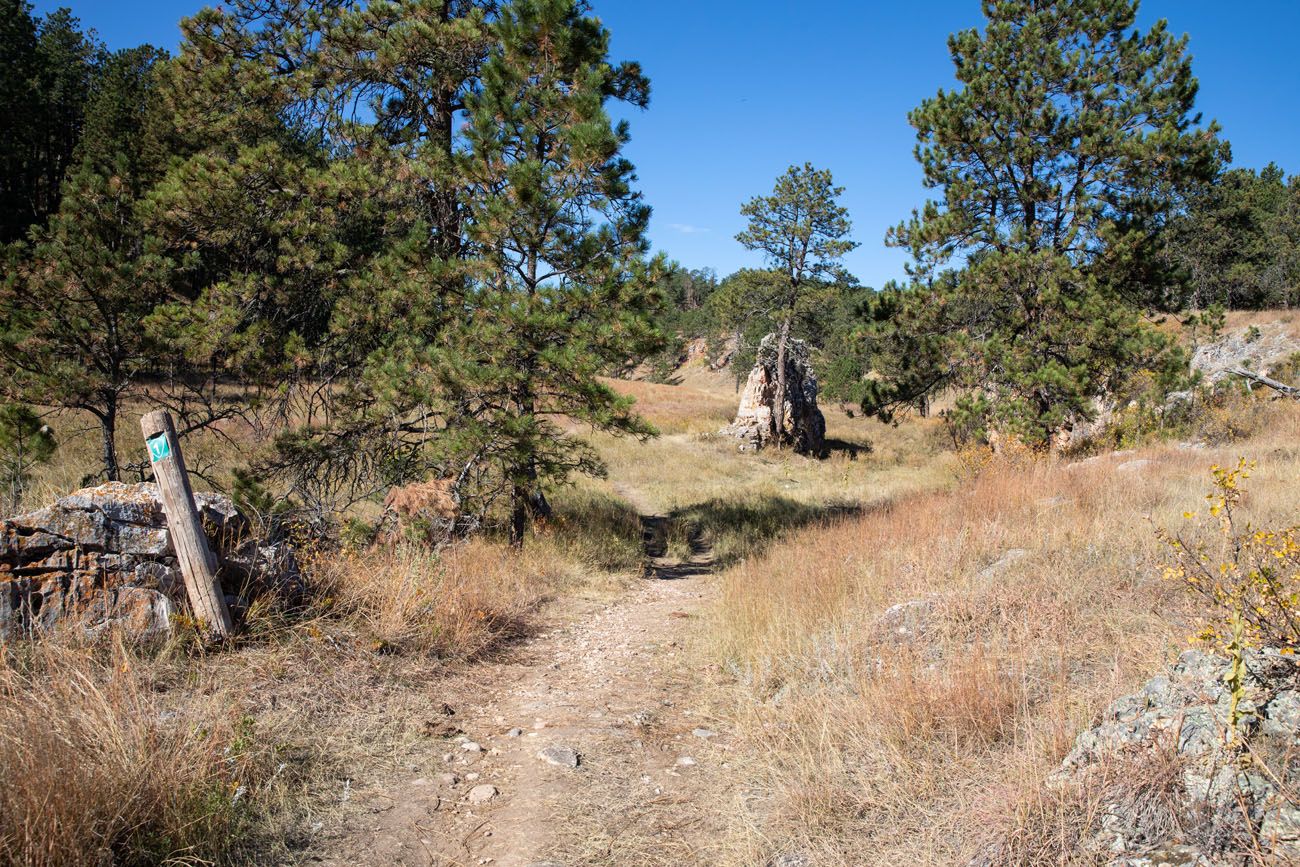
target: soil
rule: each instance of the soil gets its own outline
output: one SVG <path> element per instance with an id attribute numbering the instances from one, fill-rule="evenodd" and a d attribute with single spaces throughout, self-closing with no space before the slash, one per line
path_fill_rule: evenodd
<path id="1" fill-rule="evenodd" d="M 654 513 L 633 491 L 619 491 L 643 513 L 647 555 L 645 578 L 612 602 L 575 601 L 557 605 L 542 632 L 524 642 L 506 660 L 476 664 L 471 685 L 459 690 L 451 713 L 428 723 L 432 756 L 418 774 L 355 793 L 356 808 L 344 827 L 320 840 L 314 859 L 331 865 L 498 865 L 502 867 L 575 867 L 579 864 L 621 863 L 619 834 L 650 836 L 671 863 L 702 863 L 694 854 L 710 846 L 716 830 L 708 812 L 689 805 L 707 804 L 728 750 L 727 734 L 712 731 L 697 702 L 700 683 L 715 673 L 691 669 L 685 646 L 715 590 L 711 550 L 701 529 L 689 528 L 690 554 L 683 560 L 670 559 L 662 542 L 671 518 Z"/>

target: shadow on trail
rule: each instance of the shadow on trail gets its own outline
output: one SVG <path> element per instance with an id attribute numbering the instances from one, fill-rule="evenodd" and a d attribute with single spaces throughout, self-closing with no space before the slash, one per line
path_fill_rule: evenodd
<path id="1" fill-rule="evenodd" d="M 646 557 L 645 574 L 649 577 L 669 579 L 692 577 L 730 566 L 742 559 L 760 555 L 772 544 L 799 530 L 862 515 L 868 510 L 856 503 L 833 503 L 813 505 L 780 496 L 751 496 L 741 499 L 714 499 L 664 515 L 641 515 L 643 553 Z"/>

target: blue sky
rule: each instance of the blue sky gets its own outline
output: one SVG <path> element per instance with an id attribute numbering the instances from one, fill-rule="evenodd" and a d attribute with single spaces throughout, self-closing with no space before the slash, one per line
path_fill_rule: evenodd
<path id="1" fill-rule="evenodd" d="M 800 0 L 594 0 L 595 10 L 612 32 L 614 58 L 640 60 L 651 79 L 654 93 L 649 111 L 629 114 L 633 138 L 628 154 L 637 166 L 642 191 L 656 210 L 650 235 L 656 247 L 690 267 L 714 267 L 721 275 L 761 261 L 733 240 L 744 224 L 738 212 L 742 201 L 766 191 L 787 165 L 808 161 L 833 171 L 854 221 L 854 237 L 862 246 L 847 258 L 848 267 L 866 284 L 876 286 L 901 275 L 905 254 L 884 247 L 883 234 L 925 199 L 906 115 L 922 98 L 953 82 L 946 35 L 981 22 L 978 0 Z M 1141 25 L 1166 17 L 1174 33 L 1190 33 L 1195 72 L 1201 81 L 1200 111 L 1222 123 L 1238 166 L 1260 167 L 1274 160 L 1290 173 L 1300 173 L 1300 73 L 1294 41 L 1300 25 L 1299 0 L 1142 0 Z M 192 0 L 39 0 L 38 14 L 65 4 L 114 49 L 148 42 L 174 50 L 179 40 L 178 20 L 206 4 Z"/>

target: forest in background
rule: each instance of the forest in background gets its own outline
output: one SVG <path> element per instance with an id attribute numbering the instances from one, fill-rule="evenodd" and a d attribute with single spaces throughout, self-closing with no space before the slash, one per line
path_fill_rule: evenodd
<path id="1" fill-rule="evenodd" d="M 1164 395 L 1188 386 L 1186 361 L 1154 324 L 1170 314 L 1193 326 L 1221 321 L 1221 310 L 1291 307 L 1300 299 L 1300 179 L 1278 167 L 1231 169 L 1228 141 L 1194 110 L 1197 87 L 1185 43 L 1159 25 L 1130 39 L 1137 3 L 988 6 L 989 27 L 951 38 L 961 88 L 924 101 L 911 115 L 927 187 L 940 193 L 885 239 L 914 255 L 907 282 L 863 287 L 839 262 L 858 243 L 829 171 L 797 166 L 743 208 L 751 227 L 738 239 L 768 266 L 723 276 L 651 256 L 645 234 L 651 211 L 622 152 L 631 131 L 607 113 L 611 101 L 646 109 L 651 85 L 638 64 L 608 57 L 608 34 L 585 2 L 242 0 L 187 18 L 178 56 L 149 46 L 110 52 L 65 9 L 37 18 L 24 0 L 5 0 L 0 103 L 8 116 L 33 119 L 0 132 L 0 241 L 5 242 L 0 344 L 10 484 L 55 448 L 40 415 L 71 410 L 99 427 L 104 480 L 147 473 L 117 453 L 123 407 L 146 401 L 172 410 L 185 433 L 247 425 L 261 445 L 236 465 L 213 468 L 209 480 L 251 505 L 286 504 L 324 527 L 353 505 L 407 481 L 449 477 L 475 521 L 505 528 L 518 543 L 532 519 L 550 514 L 546 485 L 602 470 L 599 456 L 566 429 L 573 423 L 642 439 L 655 433 L 601 377 L 631 372 L 666 379 L 700 337 L 743 378 L 765 333 L 810 342 L 826 396 L 888 420 L 952 396 L 945 418 L 958 442 L 1011 434 L 1037 448 L 1097 414 L 1099 402 L 1142 403 L 1162 415 Z M 1017 75 L 1023 88 L 1000 88 L 1002 74 Z"/>

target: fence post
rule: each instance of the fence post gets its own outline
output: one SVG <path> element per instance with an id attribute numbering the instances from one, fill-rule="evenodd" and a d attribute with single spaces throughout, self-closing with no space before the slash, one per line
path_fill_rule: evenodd
<path id="1" fill-rule="evenodd" d="M 216 564 L 204 532 L 178 442 L 172 418 L 166 411 L 154 411 L 142 416 L 141 427 L 148 449 L 155 479 L 161 496 L 171 539 L 185 583 L 188 597 L 195 616 L 206 624 L 213 633 L 224 640 L 233 633 L 233 624 L 216 573 Z"/>

